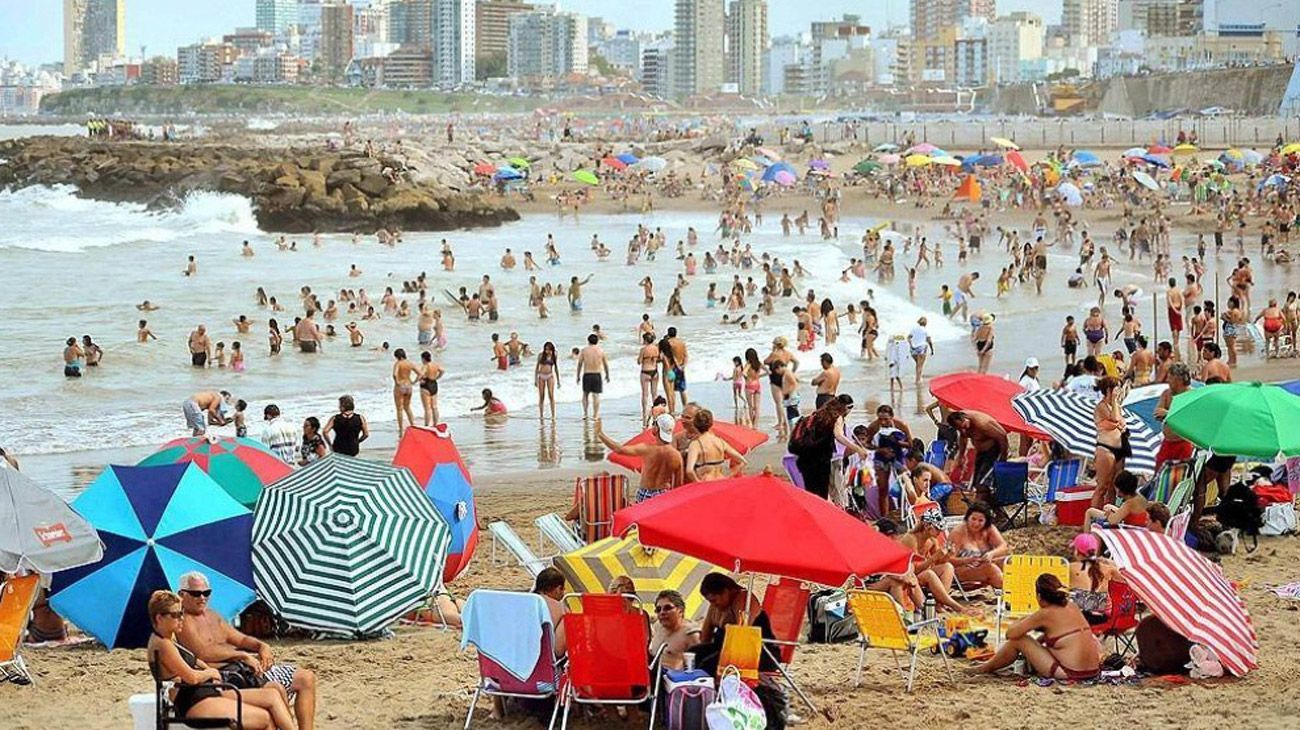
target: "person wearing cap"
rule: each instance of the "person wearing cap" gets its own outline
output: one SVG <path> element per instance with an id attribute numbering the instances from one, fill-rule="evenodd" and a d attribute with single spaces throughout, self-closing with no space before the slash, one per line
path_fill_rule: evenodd
<path id="1" fill-rule="evenodd" d="M 984 314 L 979 325 L 972 334 L 972 339 L 977 355 L 977 372 L 981 374 L 987 373 L 991 362 L 995 338 L 993 325 L 995 320 L 995 314 Z"/>
<path id="2" fill-rule="evenodd" d="M 1027 392 L 1032 392 L 1042 389 L 1038 376 L 1040 364 L 1036 357 L 1030 357 L 1025 360 L 1024 368 L 1018 382 L 1021 387 Z"/>
<path id="3" fill-rule="evenodd" d="M 595 419 L 595 435 L 606 447 L 617 454 L 641 458 L 640 482 L 635 501 L 639 503 L 680 485 L 683 478 L 684 461 L 681 454 L 673 445 L 674 418 L 666 412 L 653 418 L 652 427 L 655 437 L 652 442 L 622 445 L 604 434 L 601 419 Z"/>

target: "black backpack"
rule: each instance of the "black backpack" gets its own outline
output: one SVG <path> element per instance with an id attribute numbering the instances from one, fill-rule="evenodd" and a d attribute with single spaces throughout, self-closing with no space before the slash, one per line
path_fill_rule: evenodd
<path id="1" fill-rule="evenodd" d="M 1217 519 L 1224 527 L 1237 530 L 1244 536 L 1252 538 L 1253 544 L 1257 546 L 1259 531 L 1263 524 L 1263 510 L 1254 491 L 1243 482 L 1233 482 L 1222 497 L 1216 511 Z"/>
<path id="2" fill-rule="evenodd" d="M 806 457 L 814 454 L 818 447 L 820 440 L 815 431 L 813 418 L 806 416 L 799 419 L 792 428 L 787 448 L 789 453 L 797 457 Z"/>

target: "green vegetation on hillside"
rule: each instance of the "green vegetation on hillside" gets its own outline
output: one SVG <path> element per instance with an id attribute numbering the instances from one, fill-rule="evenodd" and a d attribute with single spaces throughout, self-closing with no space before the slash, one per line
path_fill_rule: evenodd
<path id="1" fill-rule="evenodd" d="M 433 90 L 372 89 L 300 86 L 219 85 L 143 86 L 118 86 L 75 89 L 44 97 L 41 101 L 41 113 L 57 115 L 159 115 L 242 113 L 329 114 L 362 114 L 374 112 L 437 113 L 448 112 L 529 112 L 541 103 L 539 99 L 471 94 L 445 93 Z"/>

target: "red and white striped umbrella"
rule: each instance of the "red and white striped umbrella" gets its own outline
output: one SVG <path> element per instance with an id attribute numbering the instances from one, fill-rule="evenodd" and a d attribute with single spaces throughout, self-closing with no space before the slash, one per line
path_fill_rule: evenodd
<path id="1" fill-rule="evenodd" d="M 1241 676 L 1257 666 L 1256 655 L 1258 644 L 1249 615 L 1235 590 L 1218 567 L 1181 542 L 1156 532 L 1136 529 L 1100 530 L 1100 535 L 1125 578 L 1137 594 L 1164 623 L 1191 641 L 1212 649 L 1225 669 L 1235 676 Z"/>

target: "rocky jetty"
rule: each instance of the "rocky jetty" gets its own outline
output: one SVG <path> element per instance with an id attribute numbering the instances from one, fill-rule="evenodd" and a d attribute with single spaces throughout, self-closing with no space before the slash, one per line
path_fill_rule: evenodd
<path id="1" fill-rule="evenodd" d="M 404 166 L 396 160 L 367 156 L 359 152 L 205 144 L 102 141 L 67 137 L 36 137 L 0 142 L 0 188 L 13 189 L 37 185 L 71 185 L 87 198 L 116 202 L 136 202 L 160 209 L 178 204 L 191 191 L 212 191 L 244 195 L 252 200 L 259 227 L 268 232 L 373 232 L 380 228 L 408 231 L 435 231 L 498 225 L 519 219 L 517 211 L 477 193 L 459 191 L 415 170 L 395 174 Z"/>

